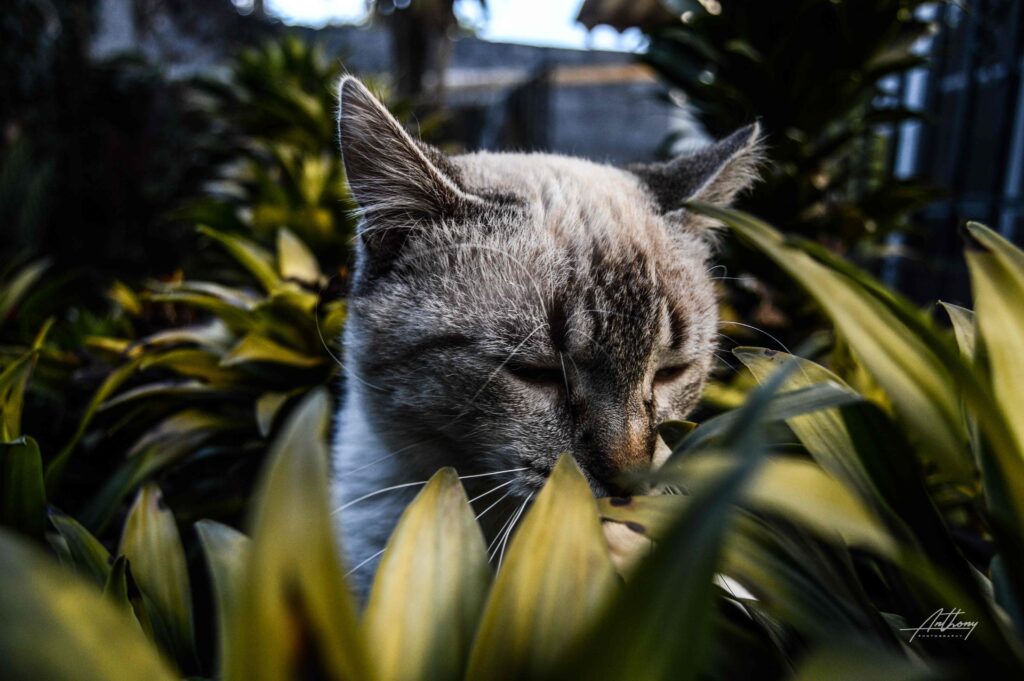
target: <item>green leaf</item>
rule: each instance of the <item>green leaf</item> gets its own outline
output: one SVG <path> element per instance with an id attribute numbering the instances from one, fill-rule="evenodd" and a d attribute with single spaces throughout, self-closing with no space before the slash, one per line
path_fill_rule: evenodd
<path id="1" fill-rule="evenodd" d="M 0 529 L 0 638 L 0 658 L 5 678 L 39 681 L 106 681 L 129 678 L 156 681 L 170 681 L 175 678 L 132 620 L 95 589 L 71 574 L 55 566 L 41 554 L 6 532 Z"/>
<path id="2" fill-rule="evenodd" d="M 24 437 L 12 442 L 0 442 L 0 525 L 4 525 L 20 532 L 32 538 L 42 539 L 46 528 L 46 500 L 41 457 L 37 443 L 31 438 Z"/>
<path id="3" fill-rule="evenodd" d="M 1024 253 L 996 233 L 977 223 L 968 223 L 968 231 L 984 250 L 968 250 L 966 256 L 974 289 L 977 327 L 990 369 L 990 381 L 998 403 L 1004 411 L 1017 442 L 1019 452 L 1024 452 L 1024 417 L 1019 408 L 1019 401 L 1024 392 L 1024 311 L 1020 304 L 1024 297 Z"/>
<path id="4" fill-rule="evenodd" d="M 219 650 L 224 651 L 229 646 L 228 637 L 230 633 L 229 625 L 234 619 L 239 599 L 239 592 L 243 569 L 250 556 L 250 540 L 242 533 L 226 525 L 208 520 L 196 522 L 195 527 L 203 548 L 212 581 L 214 593 L 217 603 Z"/>
<path id="5" fill-rule="evenodd" d="M 268 293 L 272 291 L 282 284 L 275 267 L 272 255 L 254 242 L 236 235 L 229 235 L 207 227 L 200 227 L 198 231 L 219 243 L 242 265 L 247 269 Z"/>
<path id="6" fill-rule="evenodd" d="M 105 411 L 114 407 L 138 400 L 158 399 L 190 397 L 199 398 L 223 394 L 215 388 L 201 381 L 191 380 L 179 381 L 169 380 L 145 384 L 122 392 L 106 402 L 101 406 L 100 410 Z"/>
<path id="7" fill-rule="evenodd" d="M 947 303 L 939 302 L 950 318 L 959 350 L 966 363 L 974 365 L 976 350 L 976 332 L 974 314 L 971 310 Z M 981 437 L 976 420 L 964 404 L 963 412 L 972 451 L 977 459 L 982 447 Z"/>
<path id="8" fill-rule="evenodd" d="M 220 361 L 221 366 L 227 367 L 250 362 L 269 362 L 304 368 L 319 366 L 325 362 L 323 357 L 306 355 L 281 345 L 261 334 L 253 332 L 241 339 Z"/>
<path id="9" fill-rule="evenodd" d="M 278 231 L 277 241 L 278 267 L 282 278 L 296 280 L 309 284 L 317 284 L 322 278 L 322 274 L 316 258 L 303 242 L 288 229 L 283 228 Z"/>
<path id="10" fill-rule="evenodd" d="M 880 557 L 895 560 L 898 553 L 898 546 L 878 517 L 848 488 L 813 463 L 792 458 L 776 457 L 765 462 L 751 478 L 742 495 L 742 501 L 757 510 L 775 513 L 809 529 L 825 539 L 834 540 L 839 537 L 848 545 L 870 550 Z M 691 484 L 721 476 L 725 470 L 735 465 L 726 455 L 694 457 L 675 465 L 667 474 Z"/>
<path id="11" fill-rule="evenodd" d="M 592 492 L 574 460 L 563 454 L 515 536 L 506 561 L 501 566 L 487 602 L 470 658 L 467 679 L 536 678 L 549 671 L 569 647 L 577 643 L 595 616 L 606 604 L 616 583 L 616 575 L 605 543 Z"/>
<path id="12" fill-rule="evenodd" d="M 733 513 L 734 504 L 762 461 L 761 427 L 779 389 L 792 373 L 792 365 L 779 370 L 773 378 L 750 393 L 744 405 L 737 412 L 720 441 L 736 455 L 734 462 L 692 492 L 683 513 L 672 523 L 652 555 L 639 566 L 625 589 L 612 603 L 584 644 L 568 657 L 561 675 L 581 678 L 664 679 L 690 680 L 698 676 L 710 651 L 714 592 L 712 581 Z M 667 636 L 673 645 L 664 645 Z"/>
<path id="13" fill-rule="evenodd" d="M 103 589 L 104 596 L 123 611 L 134 617 L 134 613 L 128 592 L 127 572 L 128 562 L 124 556 L 118 556 L 111 567 L 108 577 Z"/>
<path id="14" fill-rule="evenodd" d="M 0 323 L 4 322 L 15 308 L 29 292 L 33 286 L 42 276 L 51 264 L 48 260 L 40 260 L 28 264 L 20 268 L 11 280 L 0 286 Z"/>
<path id="15" fill-rule="evenodd" d="M 794 681 L 852 681 L 864 679 L 885 679 L 889 681 L 926 681 L 950 678 L 948 673 L 929 668 L 923 661 L 896 655 L 891 651 L 880 648 L 865 648 L 861 646 L 849 645 L 844 647 L 832 646 L 815 651 L 800 665 Z"/>
<path id="16" fill-rule="evenodd" d="M 34 352 L 28 352 L 6 366 L 0 374 L 0 441 L 7 441 L 15 439 L 19 436 L 23 401 L 24 390 L 31 371 Z"/>
<path id="17" fill-rule="evenodd" d="M 295 391 L 287 392 L 273 392 L 265 393 L 257 399 L 255 407 L 255 416 L 259 432 L 261 436 L 266 437 L 270 434 L 275 419 L 280 410 L 289 399 L 295 396 Z"/>
<path id="18" fill-rule="evenodd" d="M 119 551 L 130 562 L 133 578 L 142 593 L 158 640 L 183 668 L 190 668 L 195 662 L 190 586 L 184 551 L 173 515 L 163 501 L 160 489 L 150 483 L 140 490 L 126 520 L 121 540 Z"/>
<path id="19" fill-rule="evenodd" d="M 97 539 L 75 520 L 68 516 L 55 512 L 51 512 L 49 517 L 51 522 L 60 534 L 64 541 L 74 569 L 80 574 L 93 581 L 97 586 L 102 588 L 106 583 L 109 576 L 112 559 L 109 553 Z"/>
<path id="20" fill-rule="evenodd" d="M 156 368 L 164 368 L 183 376 L 197 378 L 215 386 L 232 386 L 240 381 L 241 376 L 238 372 L 227 368 L 221 363 L 222 357 L 219 352 L 196 348 L 178 348 L 159 353 L 140 356 L 142 370 L 150 370 Z"/>
<path id="21" fill-rule="evenodd" d="M 127 380 L 132 376 L 141 364 L 141 357 L 131 360 L 109 374 L 89 402 L 75 432 L 65 446 L 51 462 L 46 467 L 45 478 L 47 493 L 52 496 L 58 487 L 65 469 L 76 446 L 85 433 L 101 405 Z"/>
<path id="22" fill-rule="evenodd" d="M 760 416 L 766 422 L 781 421 L 858 401 L 860 397 L 838 384 L 822 383 L 796 389 L 778 396 L 770 402 Z M 741 417 L 742 410 L 733 410 L 711 418 L 704 422 L 684 438 L 677 451 L 688 452 L 705 446 L 726 434 L 736 427 Z"/>
<path id="23" fill-rule="evenodd" d="M 378 569 L 364 619 L 368 645 L 381 678 L 412 681 L 418 679 L 461 679 L 477 623 L 481 615 L 491 578 L 483 536 L 455 471 L 446 467 L 438 472 L 405 510 L 387 545 Z"/>
<path id="24" fill-rule="evenodd" d="M 34 340 L 30 350 L 6 367 L 0 374 L 0 442 L 14 440 L 20 436 L 21 420 L 25 393 L 29 378 L 37 362 L 44 341 L 54 321 L 51 317 L 43 326 Z"/>
<path id="25" fill-rule="evenodd" d="M 850 483 L 867 498 L 873 497 L 873 490 L 846 429 L 839 408 L 835 407 L 804 414 L 792 416 L 785 421 L 807 450 L 824 469 Z M 752 374 L 759 383 L 763 383 L 781 366 L 793 363 L 797 366 L 784 387 L 788 390 L 797 390 L 820 384 L 831 384 L 851 395 L 857 396 L 837 375 L 815 363 L 792 355 L 762 348 L 738 347 L 732 352 Z"/>
<path id="26" fill-rule="evenodd" d="M 571 659 L 565 673 L 572 668 L 575 678 L 666 679 L 692 679 L 697 676 L 709 651 L 713 597 L 712 581 L 736 497 L 752 467 L 748 459 L 738 466 L 732 466 L 716 479 L 693 493 L 681 516 L 675 518 L 650 557 L 641 563 L 624 590 L 597 622 L 596 631 Z"/>
<path id="27" fill-rule="evenodd" d="M 890 296 L 884 301 L 862 285 L 813 259 L 806 253 L 786 245 L 781 235 L 763 222 L 745 214 L 705 204 L 694 204 L 693 208 L 728 225 L 798 281 L 828 314 L 862 363 L 889 395 L 895 409 L 921 447 L 932 455 L 950 480 L 967 484 L 973 476 L 973 464 L 964 447 L 966 436 L 960 415 L 959 398 L 945 354 L 936 354 L 935 346 L 944 342 L 937 332 L 924 337 L 919 332 L 929 327 L 923 323 L 908 327 L 908 320 L 920 317 L 916 311 L 903 308 Z"/>
<path id="28" fill-rule="evenodd" d="M 326 678 L 364 679 L 372 677 L 351 597 L 343 578 L 331 520 L 326 465 L 328 454 L 324 436 L 329 419 L 329 401 L 324 390 L 316 390 L 295 409 L 268 453 L 268 463 L 257 495 L 251 533 L 250 558 L 243 569 L 238 594 L 238 604 L 229 623 L 229 644 L 222 654 L 222 678 L 228 681 L 275 681 L 296 676 L 302 669 L 318 668 Z"/>
<path id="29" fill-rule="evenodd" d="M 950 303 L 940 302 L 940 304 L 947 313 L 951 321 L 959 350 L 964 357 L 972 361 L 975 355 L 975 326 L 974 313 L 970 310 Z"/>

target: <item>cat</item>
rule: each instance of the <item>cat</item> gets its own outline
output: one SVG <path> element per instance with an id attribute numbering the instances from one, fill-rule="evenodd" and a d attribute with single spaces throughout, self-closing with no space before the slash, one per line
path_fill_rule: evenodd
<path id="1" fill-rule="evenodd" d="M 476 506 L 486 534 L 491 541 L 541 486 L 561 453 L 571 453 L 597 496 L 627 494 L 628 471 L 658 465 L 668 452 L 655 431 L 660 421 L 685 417 L 698 401 L 712 366 L 717 334 L 717 302 L 710 270 L 715 224 L 684 207 L 690 199 L 725 205 L 754 180 L 762 149 L 757 124 L 738 130 L 721 141 L 671 161 L 621 169 L 565 156 L 537 153 L 474 153 L 450 157 L 412 137 L 358 79 L 347 75 L 340 81 L 340 144 L 348 183 L 359 210 L 355 263 L 343 341 L 345 378 L 333 450 L 333 494 L 353 590 L 365 596 L 384 546 L 405 505 L 437 469 L 455 466 Z"/>

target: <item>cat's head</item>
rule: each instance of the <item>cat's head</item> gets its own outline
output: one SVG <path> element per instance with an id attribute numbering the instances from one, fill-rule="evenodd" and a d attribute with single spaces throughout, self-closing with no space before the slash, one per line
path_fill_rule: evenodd
<path id="1" fill-rule="evenodd" d="M 340 139 L 348 180 L 361 213 L 346 351 L 350 385 L 388 447 L 426 475 L 439 465 L 455 465 L 463 473 L 520 468 L 512 491 L 525 495 L 539 487 L 561 453 L 573 454 L 598 494 L 618 493 L 624 471 L 651 466 L 658 442 L 656 427 L 661 420 L 684 417 L 697 403 L 712 365 L 717 333 L 716 300 L 709 267 L 713 225 L 683 207 L 689 198 L 724 204 L 752 181 L 758 156 L 758 130 L 754 125 L 691 155 L 625 170 L 565 157 L 540 154 L 474 154 L 450 157 L 412 138 L 360 82 L 348 76 L 341 81 Z"/>

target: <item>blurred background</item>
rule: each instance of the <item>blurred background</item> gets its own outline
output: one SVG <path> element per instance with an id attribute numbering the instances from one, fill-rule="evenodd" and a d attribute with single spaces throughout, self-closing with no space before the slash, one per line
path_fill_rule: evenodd
<path id="1" fill-rule="evenodd" d="M 0 222 L 3 259 L 46 256 L 62 267 L 87 268 L 93 276 L 142 277 L 169 273 L 195 253 L 194 213 L 183 209 L 200 196 L 213 197 L 245 135 L 287 139 L 304 126 L 323 145 L 317 151 L 333 155 L 330 80 L 343 69 L 371 80 L 424 136 L 447 149 L 523 149 L 561 152 L 619 164 L 676 154 L 759 117 L 766 126 L 772 159 L 769 179 L 743 206 L 768 220 L 874 265 L 885 280 L 920 300 L 962 300 L 967 286 L 958 254 L 957 224 L 968 218 L 986 221 L 1013 239 L 1021 222 L 1021 164 L 1024 160 L 1024 107 L 1021 95 L 1021 8 L 1010 0 L 959 2 L 874 1 L 756 2 L 705 0 L 274 0 L 11 0 L 0 21 L 5 99 L 1 105 Z M 769 304 L 758 309 L 761 323 L 781 325 L 780 312 Z M 734 276 L 760 273 L 738 256 Z M 288 118 L 285 108 L 293 104 L 307 119 Z M 771 303 L 770 289 L 752 294 Z"/>
<path id="2" fill-rule="evenodd" d="M 942 2 L 897 0 L 64 0 L 8 0 L 0 14 L 0 370 L 0 402 L 26 386 L 15 379 L 29 357 L 37 365 L 25 397 L 24 432 L 36 435 L 47 463 L 47 488 L 97 533 L 108 527 L 141 481 L 157 478 L 183 524 L 200 517 L 237 518 L 268 439 L 289 409 L 311 388 L 335 381 L 354 224 L 336 143 L 334 84 L 343 71 L 365 78 L 410 129 L 449 152 L 478 149 L 554 151 L 618 164 L 661 159 L 696 147 L 758 118 L 764 127 L 770 156 L 762 181 L 739 205 L 791 235 L 864 266 L 924 307 L 938 299 L 970 304 L 958 230 L 968 218 L 985 222 L 1019 243 L 1024 237 L 1024 121 L 1022 3 L 1009 0 Z M 719 261 L 726 343 L 794 344 L 828 326 L 809 300 L 762 258 L 726 239 Z M 705 409 L 728 408 L 742 400 L 744 379 L 724 362 Z"/>

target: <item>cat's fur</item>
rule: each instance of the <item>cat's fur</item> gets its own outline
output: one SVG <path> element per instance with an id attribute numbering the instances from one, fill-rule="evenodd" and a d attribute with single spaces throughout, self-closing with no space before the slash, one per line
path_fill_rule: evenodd
<path id="1" fill-rule="evenodd" d="M 471 496 L 510 483 L 479 501 L 480 511 L 507 491 L 512 493 L 483 519 L 490 535 L 526 497 L 540 488 L 560 453 L 572 453 L 598 495 L 619 493 L 623 472 L 656 463 L 657 422 L 685 416 L 697 403 L 711 366 L 717 330 L 716 301 L 709 269 L 711 224 L 683 208 L 687 198 L 725 204 L 752 180 L 758 156 L 758 129 L 752 125 L 690 156 L 625 170 L 558 155 L 477 153 L 449 158 L 410 137 L 358 80 L 346 76 L 340 83 L 340 140 L 349 183 L 361 212 L 355 271 L 344 338 L 345 394 L 336 432 L 334 490 L 344 549 L 351 566 L 367 563 L 351 576 L 358 590 L 365 592 L 380 552 L 404 506 L 421 487 L 412 485 L 355 501 L 378 490 L 427 480 L 440 466 L 452 465 L 462 476 L 521 468 L 515 472 L 464 480 Z"/>

